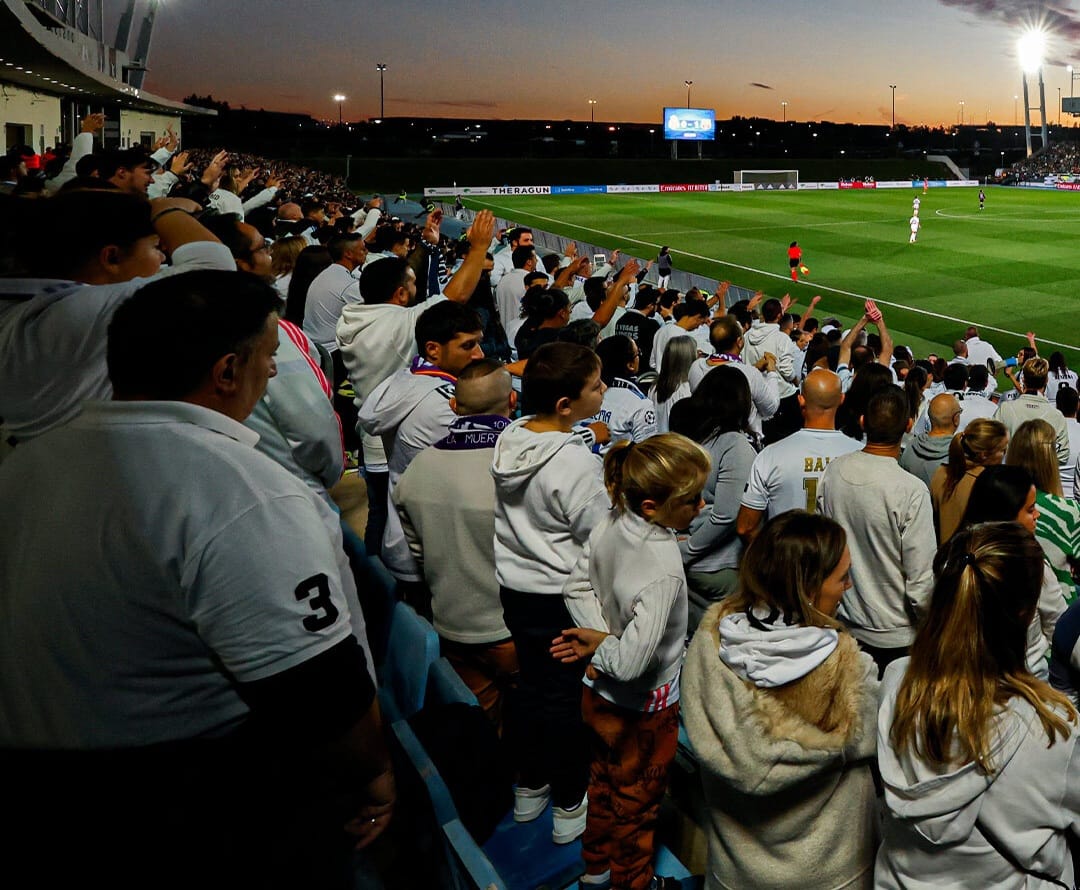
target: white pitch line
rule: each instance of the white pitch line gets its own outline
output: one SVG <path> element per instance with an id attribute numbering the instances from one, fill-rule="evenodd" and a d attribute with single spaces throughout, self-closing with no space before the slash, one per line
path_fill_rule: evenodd
<path id="1" fill-rule="evenodd" d="M 804 281 L 793 282 L 788 276 L 680 250 L 672 252 L 688 257 L 801 285 L 819 291 L 824 291 L 861 300 L 874 299 L 876 303 L 925 316 L 953 322 L 966 326 L 973 325 L 981 329 L 1025 339 L 1026 334 L 901 304 L 819 284 L 812 285 Z M 517 216 L 525 216 L 592 233 L 659 249 L 663 245 L 625 235 L 567 222 L 563 220 L 500 205 L 485 204 L 490 208 L 506 211 Z M 1036 336 L 1037 341 L 1050 345 L 1080 351 L 1080 347 Z"/>
<path id="2" fill-rule="evenodd" d="M 643 232 L 638 234 L 648 236 L 658 236 L 688 234 L 707 234 L 721 232 L 737 232 L 778 229 L 791 229 L 790 222 L 773 225 L 743 226 L 724 228 L 697 229 L 671 232 Z M 800 225 L 799 230 L 808 229 L 856 225 L 860 226 L 875 223 L 896 222 L 895 218 L 890 220 L 861 220 L 839 221 Z"/>

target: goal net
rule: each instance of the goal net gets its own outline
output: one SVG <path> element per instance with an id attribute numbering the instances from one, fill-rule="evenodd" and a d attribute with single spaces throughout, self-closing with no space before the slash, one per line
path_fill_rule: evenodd
<path id="1" fill-rule="evenodd" d="M 735 185 L 752 185 L 755 190 L 797 190 L 799 182 L 798 170 L 738 170 L 733 172 Z"/>

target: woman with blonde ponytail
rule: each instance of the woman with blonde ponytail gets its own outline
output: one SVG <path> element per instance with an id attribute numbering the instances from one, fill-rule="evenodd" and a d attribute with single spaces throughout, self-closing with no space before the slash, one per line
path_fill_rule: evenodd
<path id="1" fill-rule="evenodd" d="M 567 664 L 587 658 L 581 713 L 589 729 L 592 758 L 588 794 L 589 804 L 581 851 L 587 867 L 581 885 L 639 890 L 679 886 L 653 873 L 654 833 L 678 739 L 679 681 L 687 628 L 687 591 L 675 530 L 685 529 L 703 506 L 702 491 L 711 468 L 708 452 L 684 436 L 663 433 L 636 444 L 625 440 L 612 446 L 604 461 L 605 482 L 613 507 L 612 513 L 595 527 L 562 593 L 577 627 L 567 629 L 552 643 L 552 656 Z"/>
<path id="2" fill-rule="evenodd" d="M 1043 573 L 1043 554 L 1031 533 L 1017 522 L 994 522 L 970 526 L 957 533 L 935 558 L 936 584 L 925 619 L 907 657 L 886 668 L 878 726 L 878 756 L 886 803 L 884 840 L 876 861 L 875 887 L 884 890 L 919 887 L 1073 888 L 1074 873 L 1068 838 L 1080 821 L 1080 751 L 1076 751 L 1076 712 L 1068 698 L 1029 672 L 1026 647 L 1028 629 L 1036 615 Z"/>

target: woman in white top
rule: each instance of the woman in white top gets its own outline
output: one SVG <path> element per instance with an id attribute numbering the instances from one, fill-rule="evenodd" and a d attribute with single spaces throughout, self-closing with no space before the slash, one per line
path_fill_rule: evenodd
<path id="1" fill-rule="evenodd" d="M 290 282 L 297 258 L 302 250 L 308 246 L 307 240 L 300 236 L 289 236 L 274 242 L 271 249 L 271 268 L 274 275 L 273 285 L 283 300 L 287 300 Z"/>
<path id="2" fill-rule="evenodd" d="M 672 406 L 680 400 L 690 396 L 689 370 L 698 357 L 696 341 L 691 338 L 677 337 L 668 341 L 662 359 L 662 368 L 656 383 L 650 392 L 650 396 L 655 405 L 657 433 L 665 433 L 669 431 L 669 419 Z"/>
<path id="3" fill-rule="evenodd" d="M 1068 698 L 1029 672 L 1025 648 L 1027 630 L 1037 614 L 1043 571 L 1043 555 L 1032 534 L 1017 523 L 985 523 L 964 529 L 939 551 L 934 566 L 937 582 L 924 620 L 909 655 L 886 668 L 878 724 L 878 759 L 885 790 L 886 819 L 875 871 L 875 888 L 889 890 L 956 887 L 1031 888 L 1074 887 L 1074 866 L 1068 843 L 1080 824 L 1080 753 L 1076 749 L 1077 713 Z"/>
<path id="4" fill-rule="evenodd" d="M 1049 357 L 1049 371 L 1045 393 L 1045 397 L 1053 404 L 1059 386 L 1068 386 L 1077 389 L 1078 375 L 1069 369 L 1063 355 L 1060 351 L 1055 351 Z"/>

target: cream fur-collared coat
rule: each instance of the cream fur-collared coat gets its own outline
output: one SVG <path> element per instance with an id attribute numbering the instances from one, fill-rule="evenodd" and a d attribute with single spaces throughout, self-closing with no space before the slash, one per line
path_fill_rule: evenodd
<path id="1" fill-rule="evenodd" d="M 821 665 L 799 680 L 778 688 L 759 688 L 737 675 L 719 659 L 719 622 L 733 607 L 721 602 L 707 611 L 688 651 L 682 675 L 682 714 L 700 766 L 706 803 L 709 852 L 706 886 L 709 890 L 853 890 L 872 887 L 875 854 L 878 841 L 878 813 L 871 768 L 875 753 L 879 685 L 876 666 L 849 634 L 841 632 L 837 649 Z"/>

